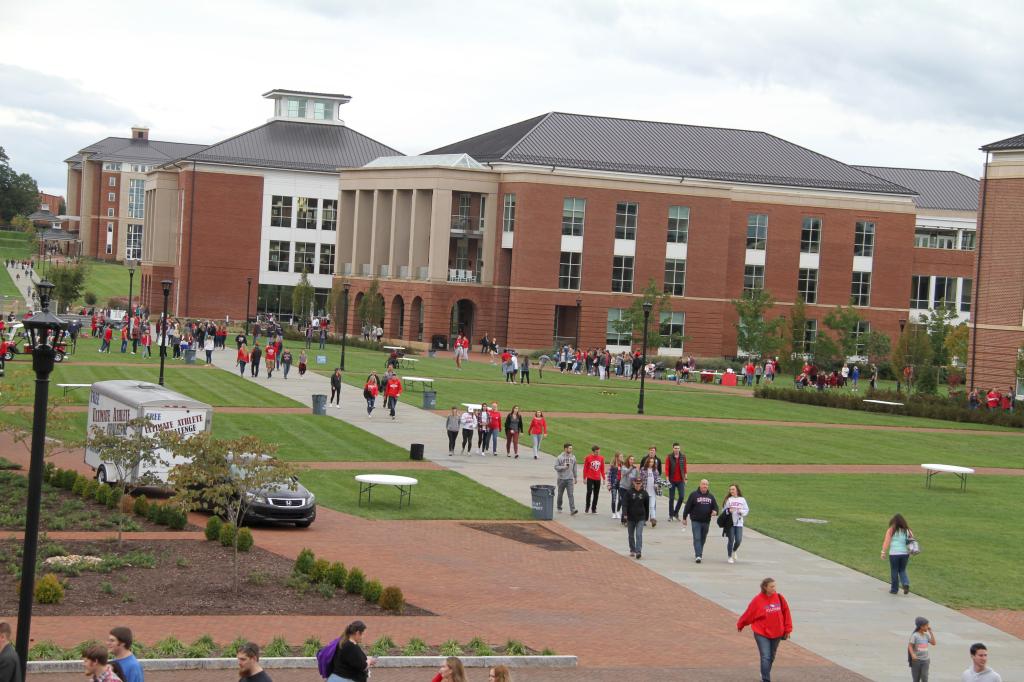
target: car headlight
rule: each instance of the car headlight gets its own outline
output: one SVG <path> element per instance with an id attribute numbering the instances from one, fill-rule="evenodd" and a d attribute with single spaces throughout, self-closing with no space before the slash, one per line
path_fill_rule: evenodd
<path id="1" fill-rule="evenodd" d="M 263 504 L 267 504 L 267 499 L 265 494 L 261 493 L 246 492 L 245 496 L 248 501 Z"/>
<path id="2" fill-rule="evenodd" d="M 305 504 L 310 505 L 314 503 L 316 498 L 314 494 L 310 493 L 309 497 L 307 499 Z"/>

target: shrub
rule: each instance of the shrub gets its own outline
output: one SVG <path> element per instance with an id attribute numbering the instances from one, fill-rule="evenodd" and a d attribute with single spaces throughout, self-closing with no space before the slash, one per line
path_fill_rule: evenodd
<path id="1" fill-rule="evenodd" d="M 39 580 L 35 586 L 34 595 L 37 602 L 41 604 L 59 604 L 63 601 L 64 595 L 64 587 L 57 576 L 52 573 L 47 573 Z"/>
<path id="2" fill-rule="evenodd" d="M 206 540 L 211 541 L 219 540 L 221 529 L 224 524 L 218 516 L 214 515 L 209 518 L 206 524 L 204 533 L 205 533 Z"/>
<path id="3" fill-rule="evenodd" d="M 546 647 L 542 650 L 540 655 L 545 656 L 553 656 L 557 655 L 556 651 L 550 648 L 550 647 Z"/>
<path id="4" fill-rule="evenodd" d="M 313 569 L 315 562 L 315 556 L 313 551 L 309 549 L 303 548 L 298 555 L 295 562 L 294 569 L 295 572 L 305 575 L 310 575 Z"/>
<path id="5" fill-rule="evenodd" d="M 343 588 L 347 577 L 347 571 L 342 562 L 333 562 L 328 569 L 326 579 L 329 582 L 335 587 L 339 589 Z"/>
<path id="6" fill-rule="evenodd" d="M 62 660 L 64 653 L 64 649 L 50 640 L 37 643 L 29 649 L 28 660 Z"/>
<path id="7" fill-rule="evenodd" d="M 266 657 L 284 657 L 291 656 L 291 648 L 287 643 L 283 636 L 277 636 L 267 645 L 261 651 L 261 656 Z"/>
<path id="8" fill-rule="evenodd" d="M 78 496 L 83 496 L 85 492 L 87 485 L 89 481 L 86 477 L 78 475 L 76 478 L 74 483 L 72 487 L 72 493 Z"/>
<path id="9" fill-rule="evenodd" d="M 71 490 L 79 475 L 75 471 L 69 470 L 65 470 L 61 477 L 60 487 L 61 487 L 67 490 Z"/>
<path id="10" fill-rule="evenodd" d="M 319 583 L 328 581 L 328 576 L 330 568 L 330 562 L 324 559 L 316 559 L 310 572 L 309 575 L 310 580 L 315 583 Z"/>
<path id="11" fill-rule="evenodd" d="M 524 644 L 516 640 L 510 640 L 506 643 L 505 652 L 505 656 L 524 656 L 528 653 Z"/>
<path id="12" fill-rule="evenodd" d="M 109 485 L 98 485 L 94 498 L 96 502 L 105 505 L 109 502 L 111 489 Z"/>
<path id="13" fill-rule="evenodd" d="M 186 512 L 178 508 L 167 506 L 164 512 L 164 521 L 169 528 L 173 530 L 183 530 L 187 524 L 187 516 Z"/>
<path id="14" fill-rule="evenodd" d="M 462 648 L 455 639 L 449 639 L 440 645 L 439 650 L 439 654 L 442 656 L 462 656 L 464 652 Z"/>
<path id="15" fill-rule="evenodd" d="M 45 483 L 49 483 L 53 480 L 53 476 L 55 472 L 60 471 L 57 467 L 50 462 L 45 464 L 43 471 L 43 480 Z M 42 646 L 48 644 L 52 644 L 52 642 L 44 642 L 36 646 Z"/>
<path id="16" fill-rule="evenodd" d="M 392 649 L 395 649 L 397 645 L 389 635 L 383 635 L 371 645 L 370 650 L 371 655 L 379 657 L 388 655 Z"/>
<path id="17" fill-rule="evenodd" d="M 235 657 L 239 649 L 250 640 L 246 638 L 238 635 L 222 652 L 222 656 L 227 657 Z"/>
<path id="18" fill-rule="evenodd" d="M 109 489 L 107 496 L 106 504 L 108 508 L 115 509 L 119 507 L 121 498 L 123 495 L 123 491 L 118 487 L 113 487 Z"/>
<path id="19" fill-rule="evenodd" d="M 120 513 L 127 515 L 132 513 L 134 508 L 134 499 L 129 495 L 122 495 L 118 506 Z"/>
<path id="20" fill-rule="evenodd" d="M 260 570 L 254 570 L 247 577 L 247 582 L 256 586 L 261 586 L 267 583 L 269 578 L 268 574 Z"/>
<path id="21" fill-rule="evenodd" d="M 144 494 L 134 499 L 133 506 L 133 512 L 138 515 L 145 517 L 150 505 L 149 501 Z"/>
<path id="22" fill-rule="evenodd" d="M 317 583 L 317 591 L 326 601 L 334 598 L 336 592 L 336 588 L 328 582 Z"/>
<path id="23" fill-rule="evenodd" d="M 387 586 L 382 592 L 378 602 L 379 605 L 386 610 L 400 613 L 404 610 L 405 604 L 403 593 L 399 587 L 395 586 Z"/>
<path id="24" fill-rule="evenodd" d="M 357 568 L 352 568 L 349 571 L 345 581 L 345 591 L 350 594 L 361 594 L 365 583 L 365 576 L 361 569 Z"/>
<path id="25" fill-rule="evenodd" d="M 155 658 L 179 658 L 186 657 L 187 647 L 179 640 L 176 637 L 170 636 L 162 640 L 157 641 L 150 649 L 150 655 Z"/>
<path id="26" fill-rule="evenodd" d="M 82 495 L 83 498 L 89 500 L 95 500 L 98 488 L 102 485 L 97 481 L 93 480 L 89 480 Z"/>
<path id="27" fill-rule="evenodd" d="M 237 531 L 237 549 L 242 552 L 247 552 L 252 548 L 254 541 L 251 529 L 243 527 Z"/>
<path id="28" fill-rule="evenodd" d="M 154 502 L 149 505 L 146 511 L 146 517 L 150 522 L 157 523 L 162 513 L 163 505 Z"/>
<path id="29" fill-rule="evenodd" d="M 413 637 L 415 638 L 410 639 L 407 645 L 403 648 L 402 653 L 405 656 L 418 656 L 425 655 L 429 649 L 426 644 L 422 639 Z"/>
<path id="30" fill-rule="evenodd" d="M 208 658 L 212 657 L 218 652 L 219 648 L 210 635 L 203 635 L 188 646 L 184 655 L 185 658 Z"/>
<path id="31" fill-rule="evenodd" d="M 370 580 L 365 583 L 363 587 L 362 593 L 365 600 L 370 603 L 375 604 L 378 602 L 383 591 L 383 584 L 378 580 Z M 453 655 L 460 655 L 458 654 L 450 654 Z"/>
<path id="32" fill-rule="evenodd" d="M 302 646 L 302 656 L 307 657 L 314 657 L 323 646 L 322 642 L 319 638 L 311 637 L 305 640 Z"/>
<path id="33" fill-rule="evenodd" d="M 220 544 L 225 547 L 231 547 L 234 545 L 236 532 L 236 527 L 230 523 L 226 523 L 222 525 L 219 537 Z"/>
<path id="34" fill-rule="evenodd" d="M 488 645 L 486 641 L 479 637 L 475 637 L 466 644 L 465 649 L 475 656 L 490 656 L 494 655 L 493 649 Z"/>

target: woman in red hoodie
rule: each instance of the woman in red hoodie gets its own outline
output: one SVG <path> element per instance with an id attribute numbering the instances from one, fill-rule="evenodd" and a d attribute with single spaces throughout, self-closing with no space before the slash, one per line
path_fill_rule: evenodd
<path id="1" fill-rule="evenodd" d="M 737 621 L 737 630 L 741 631 L 749 624 L 752 628 L 759 653 L 762 682 L 770 682 L 771 670 L 780 640 L 788 639 L 792 631 L 792 620 L 788 604 L 783 595 L 777 592 L 775 579 L 768 577 L 761 581 L 760 593 L 753 598 L 745 611 Z"/>

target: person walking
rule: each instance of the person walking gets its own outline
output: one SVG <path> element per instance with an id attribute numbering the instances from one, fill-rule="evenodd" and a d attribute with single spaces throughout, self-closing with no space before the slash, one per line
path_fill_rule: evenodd
<path id="1" fill-rule="evenodd" d="M 520 359 L 519 363 L 520 379 L 520 384 L 526 383 L 528 386 L 530 383 L 530 360 L 529 355 L 525 354 Z"/>
<path id="2" fill-rule="evenodd" d="M 399 397 L 403 390 L 403 386 L 397 374 L 391 373 L 387 379 L 385 385 L 385 395 L 387 407 L 392 420 L 396 420 L 396 408 Z"/>
<path id="3" fill-rule="evenodd" d="M 464 342 L 468 344 L 468 340 L 460 330 L 454 343 L 454 358 L 457 370 L 462 370 L 463 351 Z M 466 348 L 468 348 L 467 344 Z"/>
<path id="4" fill-rule="evenodd" d="M 142 669 L 137 659 L 131 650 L 133 642 L 133 634 L 129 627 L 119 626 L 111 629 L 108 635 L 107 646 L 112 664 L 116 663 L 121 671 L 120 677 L 125 682 L 144 682 L 144 677 Z"/>
<path id="5" fill-rule="evenodd" d="M 650 496 L 644 488 L 642 479 L 638 477 L 633 479 L 631 489 L 626 492 L 622 504 L 622 512 L 621 523 L 626 526 L 630 556 L 641 560 L 642 551 L 643 529 L 649 517 Z"/>
<path id="6" fill-rule="evenodd" d="M 567 491 L 571 515 L 576 515 L 578 511 L 575 506 L 574 499 L 574 486 L 577 481 L 577 462 L 573 452 L 573 443 L 565 443 L 562 451 L 555 461 L 554 468 L 556 472 L 557 496 L 557 511 L 562 512 L 563 493 Z"/>
<path id="7" fill-rule="evenodd" d="M 303 377 L 306 372 L 307 368 L 308 357 L 305 350 L 301 350 L 298 361 L 298 370 L 300 378 Z"/>
<path id="8" fill-rule="evenodd" d="M 0 682 L 22 682 L 21 668 L 20 661 L 14 646 L 11 642 L 12 629 L 9 623 L 5 622 L 0 622 Z"/>
<path id="9" fill-rule="evenodd" d="M 673 442 L 672 451 L 666 460 L 664 472 L 669 483 L 669 498 L 668 517 L 669 521 L 679 520 L 679 511 L 685 500 L 685 487 L 688 470 L 687 460 L 678 442 Z"/>
<path id="10" fill-rule="evenodd" d="M 909 544 L 913 538 L 913 533 L 903 516 L 898 513 L 891 518 L 883 540 L 881 558 L 885 559 L 887 550 L 890 566 L 890 594 L 897 594 L 901 584 L 904 594 L 908 594 L 910 586 L 907 571 L 910 553 Z"/>
<path id="11" fill-rule="evenodd" d="M 760 591 L 750 602 L 747 608 L 737 621 L 737 631 L 741 632 L 747 625 L 751 626 L 759 653 L 761 678 L 762 682 L 770 682 L 772 668 L 780 641 L 790 638 L 793 628 L 792 618 L 788 604 L 782 594 L 777 591 L 776 581 L 770 577 L 761 580 Z"/>
<path id="12" fill-rule="evenodd" d="M 491 442 L 492 455 L 496 457 L 498 455 L 497 448 L 498 437 L 502 427 L 502 423 L 501 414 L 498 409 L 498 404 L 492 401 L 489 416 L 489 438 Z M 487 445 L 485 442 L 485 450 Z"/>
<path id="13" fill-rule="evenodd" d="M 709 530 L 712 516 L 718 515 L 718 505 L 716 499 L 709 489 L 709 483 L 708 479 L 702 479 L 697 490 L 693 491 L 687 500 L 683 509 L 682 523 L 685 529 L 688 517 L 692 521 L 693 527 L 692 532 L 695 557 L 695 563 L 702 564 L 702 552 Z"/>
<path id="14" fill-rule="evenodd" d="M 342 374 L 340 368 L 336 368 L 330 379 L 331 394 L 330 395 L 329 404 L 333 404 L 340 408 L 340 397 L 342 382 Z"/>
<path id="15" fill-rule="evenodd" d="M 109 664 L 108 651 L 101 645 L 95 644 L 86 648 L 81 655 L 86 678 L 91 682 L 122 682 L 120 677 L 113 672 L 112 668 Z"/>
<path id="16" fill-rule="evenodd" d="M 610 494 L 611 508 L 611 519 L 619 519 L 619 513 L 617 507 L 619 496 L 619 482 L 623 465 L 623 457 L 621 451 L 616 451 L 608 468 L 607 479 L 607 488 Z"/>
<path id="17" fill-rule="evenodd" d="M 936 638 L 927 618 L 919 616 L 915 620 L 915 629 L 911 635 L 907 647 L 909 663 L 911 670 L 912 682 L 928 682 L 930 661 L 930 647 L 936 645 Z"/>
<path id="18" fill-rule="evenodd" d="M 239 368 L 240 376 L 244 378 L 245 370 L 250 358 L 250 354 L 244 343 L 237 349 L 236 360 Z"/>
<path id="19" fill-rule="evenodd" d="M 620 467 L 619 478 L 619 488 L 618 503 L 616 511 L 620 512 L 620 520 L 621 518 L 621 512 L 625 497 L 632 488 L 632 481 L 638 476 L 639 470 L 636 464 L 634 456 L 630 455 L 625 459 L 625 463 Z"/>
<path id="20" fill-rule="evenodd" d="M 519 458 L 518 445 L 519 447 L 519 435 L 523 429 L 523 419 L 518 405 L 514 405 L 509 413 L 506 417 L 504 423 L 506 443 L 506 455 L 510 457 L 510 446 L 513 451 L 515 460 Z"/>
<path id="21" fill-rule="evenodd" d="M 486 456 L 486 448 L 490 438 L 489 432 L 490 426 L 489 406 L 485 403 L 481 403 L 480 410 L 476 413 L 477 423 L 477 443 L 480 456 Z"/>
<path id="22" fill-rule="evenodd" d="M 749 507 L 738 485 L 733 483 L 729 488 L 728 494 L 722 505 L 722 515 L 727 514 L 731 516 L 731 524 L 725 527 L 725 533 L 727 537 L 727 549 L 728 563 L 735 563 L 737 559 L 737 551 L 742 541 L 742 536 L 745 518 L 749 512 Z"/>
<path id="23" fill-rule="evenodd" d="M 645 490 L 648 494 L 650 499 L 649 510 L 649 520 L 653 529 L 657 525 L 656 512 L 657 501 L 660 491 L 659 475 L 660 473 L 656 457 L 648 456 L 644 461 L 639 473 L 639 477 L 642 481 Z"/>
<path id="24" fill-rule="evenodd" d="M 543 439 L 547 434 L 547 426 L 545 418 L 542 411 L 536 410 L 530 422 L 529 431 L 533 444 L 533 457 L 536 461 L 539 457 L 540 446 Z"/>
<path id="25" fill-rule="evenodd" d="M 277 343 L 267 343 L 264 350 L 264 360 L 266 367 L 268 380 L 272 378 L 272 372 L 277 368 L 278 348 Z"/>
<path id="26" fill-rule="evenodd" d="M 460 429 L 460 416 L 456 406 L 452 406 L 450 413 L 446 419 L 446 432 L 448 439 L 449 450 L 448 455 L 453 456 L 456 442 Z"/>
<path id="27" fill-rule="evenodd" d="M 431 681 L 433 682 L 467 682 L 463 664 L 459 658 L 452 656 L 448 656 L 442 664 L 438 672 Z"/>
<path id="28" fill-rule="evenodd" d="M 283 377 L 286 381 L 290 370 L 293 362 L 293 357 L 291 351 L 286 349 L 281 352 L 280 359 Z"/>
<path id="29" fill-rule="evenodd" d="M 590 453 L 584 460 L 584 477 L 586 484 L 585 513 L 596 514 L 600 488 L 606 479 L 605 462 L 604 458 L 600 453 L 599 445 L 593 445 Z"/>
<path id="30" fill-rule="evenodd" d="M 143 350 L 142 357 L 151 357 L 151 349 L 152 339 L 148 321 L 146 323 L 141 334 L 141 342 Z"/>
<path id="31" fill-rule="evenodd" d="M 372 417 L 372 413 L 375 407 L 375 402 L 380 390 L 380 382 L 376 371 L 371 371 L 371 374 L 368 376 L 363 388 L 363 396 L 366 401 L 366 405 L 368 417 Z"/>
<path id="32" fill-rule="evenodd" d="M 370 674 L 370 668 L 376 664 L 376 657 L 367 657 L 361 647 L 366 627 L 364 621 L 356 620 L 347 626 L 339 640 L 329 668 L 330 672 L 327 682 L 367 682 Z"/>
<path id="33" fill-rule="evenodd" d="M 961 682 L 1002 682 L 1002 677 L 987 665 L 988 657 L 988 651 L 985 644 L 979 642 L 971 645 L 970 650 L 972 665 L 962 673 Z"/>
<path id="34" fill-rule="evenodd" d="M 239 682 L 272 682 L 271 678 L 265 671 L 259 663 L 260 653 L 260 647 L 255 643 L 251 642 L 247 642 L 238 649 L 236 656 L 238 662 Z"/>
<path id="35" fill-rule="evenodd" d="M 254 344 L 250 356 L 250 364 L 251 376 L 254 378 L 259 376 L 259 370 L 260 360 L 262 356 L 262 351 L 258 342 L 254 340 Z"/>
<path id="36" fill-rule="evenodd" d="M 477 423 L 477 418 L 470 407 L 467 407 L 460 417 L 459 423 L 462 433 L 461 448 L 460 455 L 472 453 L 472 448 L 473 436 Z"/>
<path id="37" fill-rule="evenodd" d="M 205 357 L 205 362 L 206 366 L 212 365 L 212 356 L 215 349 L 216 337 L 213 335 L 208 334 L 204 337 L 203 346 Z"/>

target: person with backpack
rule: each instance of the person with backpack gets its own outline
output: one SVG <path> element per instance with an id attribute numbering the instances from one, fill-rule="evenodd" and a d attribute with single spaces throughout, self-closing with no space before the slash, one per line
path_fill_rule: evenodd
<path id="1" fill-rule="evenodd" d="M 723 533 L 727 538 L 727 547 L 728 563 L 733 564 L 738 558 L 737 551 L 742 541 L 742 535 L 745 517 L 749 514 L 749 508 L 738 484 L 731 484 L 728 490 L 728 494 L 722 504 L 722 511 L 718 519 L 718 525 L 723 529 Z"/>
<path id="2" fill-rule="evenodd" d="M 360 646 L 367 628 L 364 622 L 357 620 L 349 624 L 342 635 L 325 646 L 316 655 L 319 674 L 328 682 L 367 682 L 369 677 L 369 669 L 375 665 L 377 657 L 367 657 Z"/>
<path id="3" fill-rule="evenodd" d="M 928 682 L 928 675 L 930 663 L 930 655 L 929 646 L 936 646 L 936 638 L 927 618 L 919 616 L 915 620 L 915 629 L 911 635 L 907 646 L 908 662 L 911 669 L 912 682 Z"/>

